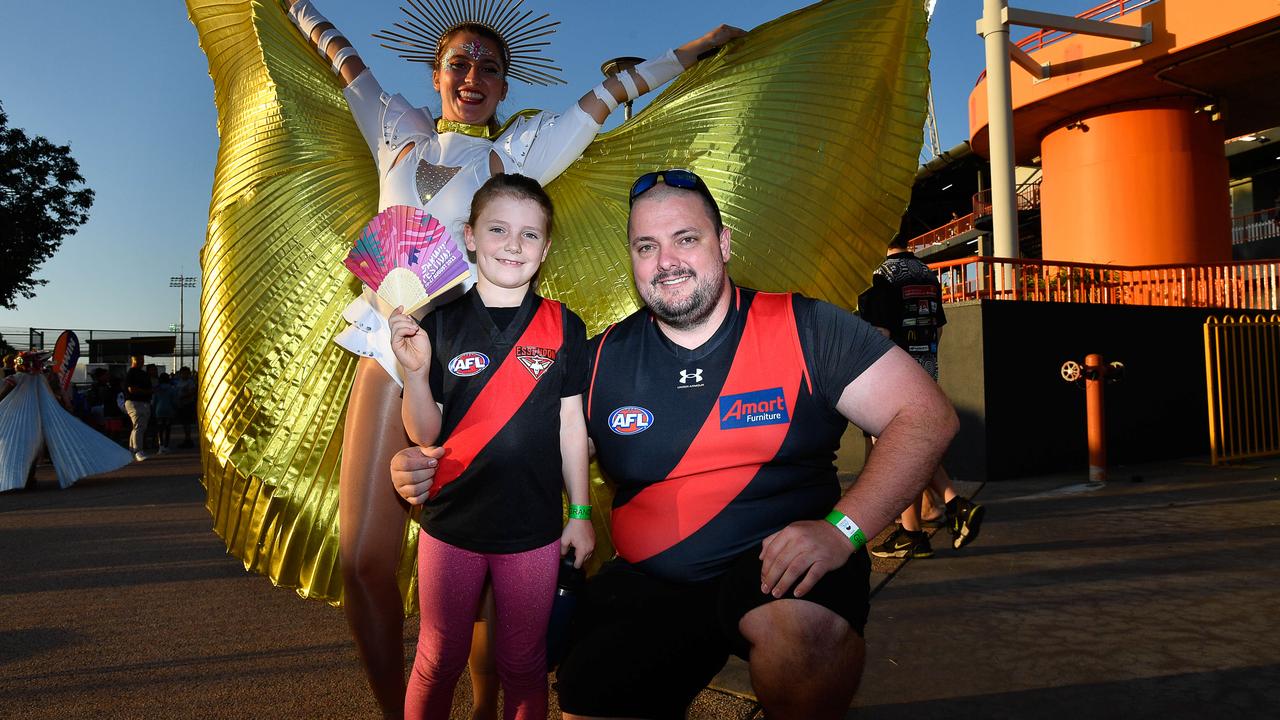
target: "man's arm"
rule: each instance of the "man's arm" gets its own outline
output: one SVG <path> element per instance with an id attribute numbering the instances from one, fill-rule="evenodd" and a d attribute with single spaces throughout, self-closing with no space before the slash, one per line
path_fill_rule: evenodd
<path id="1" fill-rule="evenodd" d="M 876 446 L 854 485 L 838 502 L 836 508 L 854 520 L 870 538 L 888 525 L 921 491 L 939 464 L 958 428 L 958 421 L 953 407 L 937 385 L 907 353 L 895 347 L 845 388 L 837 405 L 842 415 L 878 438 Z"/>
<path id="2" fill-rule="evenodd" d="M 908 354 L 895 346 L 844 388 L 836 409 L 849 420 L 879 439 L 855 483 L 834 508 L 852 519 L 869 538 L 875 536 L 919 494 L 932 475 L 959 426 L 954 410 L 939 388 Z M 762 591 L 780 597 L 795 583 L 795 596 L 801 597 L 827 572 L 843 565 L 854 551 L 851 542 L 836 528 L 824 520 L 795 522 L 764 540 Z"/>
<path id="3" fill-rule="evenodd" d="M 415 506 L 424 504 L 433 483 L 438 461 L 444 455 L 444 448 L 437 446 L 422 447 L 412 446 L 400 451 L 393 456 L 391 463 L 391 478 L 397 492 L 408 503 Z"/>

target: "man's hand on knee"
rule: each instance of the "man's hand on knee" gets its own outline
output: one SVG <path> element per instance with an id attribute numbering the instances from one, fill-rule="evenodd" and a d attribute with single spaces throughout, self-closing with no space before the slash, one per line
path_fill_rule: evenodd
<path id="1" fill-rule="evenodd" d="M 845 565 L 852 553 L 852 545 L 834 526 L 824 521 L 798 521 L 765 538 L 760 558 L 762 562 L 761 592 L 780 598 L 795 584 L 794 595 L 798 598 L 804 596 L 827 572 Z"/>

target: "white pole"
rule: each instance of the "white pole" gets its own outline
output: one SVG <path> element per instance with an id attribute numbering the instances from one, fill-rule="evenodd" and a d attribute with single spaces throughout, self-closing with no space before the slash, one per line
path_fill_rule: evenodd
<path id="1" fill-rule="evenodd" d="M 1015 188 L 1012 104 L 1011 88 L 1009 27 L 1005 20 L 1008 0 L 984 0 L 984 14 L 978 25 L 979 34 L 983 36 L 986 56 L 988 120 L 991 174 L 992 214 L 995 255 L 999 257 L 1019 258 Z"/>

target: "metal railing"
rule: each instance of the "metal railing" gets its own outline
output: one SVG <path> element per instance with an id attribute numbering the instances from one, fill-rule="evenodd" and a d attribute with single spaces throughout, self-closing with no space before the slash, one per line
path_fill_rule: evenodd
<path id="1" fill-rule="evenodd" d="M 188 331 L 181 333 L 174 331 L 110 330 L 71 328 L 76 334 L 81 344 L 81 354 L 82 362 L 87 362 L 89 357 L 89 345 L 90 341 L 115 340 L 126 340 L 131 338 L 170 337 L 174 338 L 174 350 L 172 355 L 193 367 L 199 352 L 199 333 L 195 331 Z M 7 327 L 0 327 L 0 340 L 20 351 L 32 350 L 37 351 L 52 350 L 56 341 L 65 328 Z"/>
<path id="2" fill-rule="evenodd" d="M 1074 17 L 1085 19 L 1107 22 L 1161 0 L 1111 0 Z M 1033 52 L 1071 36 L 1073 32 L 1050 29 L 1043 29 L 1015 43 L 1020 48 L 1028 52 Z M 979 75 L 975 85 L 981 83 L 986 76 L 985 69 Z"/>
<path id="3" fill-rule="evenodd" d="M 966 216 L 955 218 L 946 224 L 922 234 L 908 241 L 908 249 L 914 251 L 938 244 L 975 229 L 975 218 L 991 216 L 991 191 L 987 189 L 972 195 L 972 212 Z M 1019 210 L 1032 210 L 1040 207 L 1040 181 L 1036 180 L 1019 186 L 1016 191 L 1016 202 Z"/>
<path id="4" fill-rule="evenodd" d="M 1041 204 L 1041 181 L 1036 181 L 1019 185 L 1015 192 L 1017 210 L 1030 210 L 1039 208 Z M 992 215 L 992 207 L 991 190 L 987 189 L 974 194 L 972 200 L 972 213 L 978 217 Z"/>
<path id="5" fill-rule="evenodd" d="M 1280 260 L 1187 265 L 1124 266 L 1023 259 L 994 258 L 978 256 L 930 264 L 940 276 L 944 303 L 987 299 L 1129 305 L 1144 305 L 1252 310 L 1280 310 Z"/>
<path id="6" fill-rule="evenodd" d="M 1270 208 L 1264 210 L 1233 217 L 1232 222 L 1232 241 L 1234 245 L 1280 237 L 1280 208 Z"/>
<path id="7" fill-rule="evenodd" d="M 1204 325 L 1204 338 L 1209 434 L 1212 464 L 1229 461 L 1280 454 L 1280 313 L 1268 316 L 1209 318 Z"/>
<path id="8" fill-rule="evenodd" d="M 974 229 L 974 215 L 970 214 L 951 221 L 945 225 L 916 237 L 908 241 L 908 249 L 913 252 L 934 245 L 939 244 Z"/>

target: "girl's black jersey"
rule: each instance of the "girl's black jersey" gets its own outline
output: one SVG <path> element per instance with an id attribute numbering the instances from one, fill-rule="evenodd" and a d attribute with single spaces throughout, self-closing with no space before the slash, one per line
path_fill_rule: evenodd
<path id="1" fill-rule="evenodd" d="M 715 334 L 697 350 L 687 350 L 667 341 L 646 309 L 632 315 L 592 340 L 593 371 L 587 398 L 588 425 L 603 472 L 617 484 L 611 523 L 614 543 L 622 558 L 660 577 L 678 581 L 699 581 L 719 575 L 733 558 L 793 521 L 823 518 L 834 506 L 840 491 L 833 459 L 848 423 L 835 407 L 845 387 L 893 346 L 891 342 L 846 310 L 804 297 L 734 288 L 731 311 Z"/>
<path id="2" fill-rule="evenodd" d="M 515 553 L 543 546 L 558 538 L 562 532 L 561 490 L 563 483 L 560 447 L 560 398 L 583 394 L 588 381 L 585 327 L 579 317 L 562 305 L 529 292 L 506 329 L 498 329 L 475 289 L 431 313 L 422 322 L 433 347 L 429 374 L 433 397 L 444 405 L 439 444 L 446 449 L 422 518 L 423 529 L 437 539 L 474 552 Z"/>

